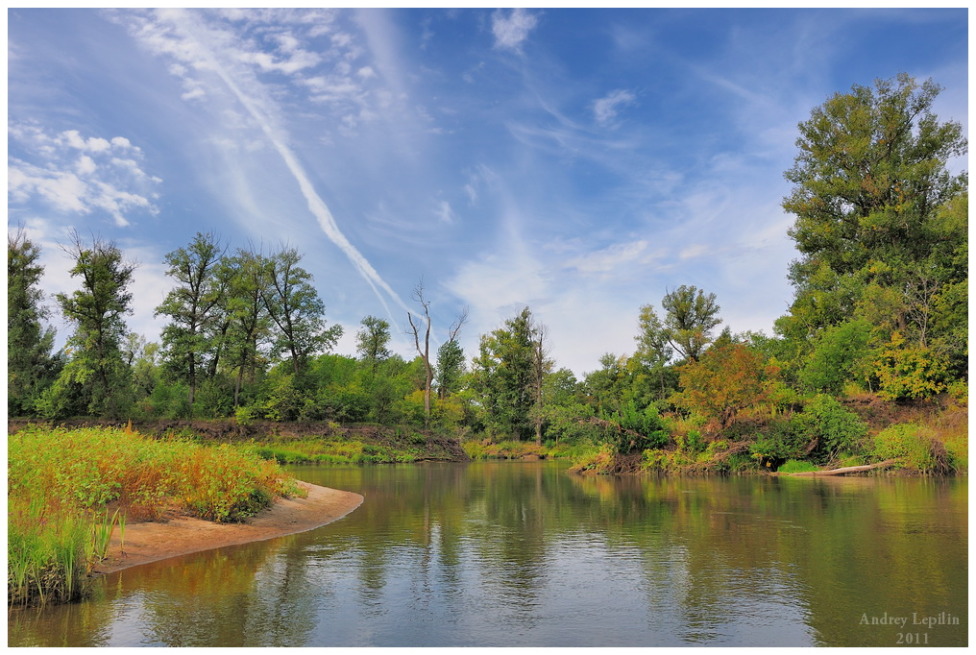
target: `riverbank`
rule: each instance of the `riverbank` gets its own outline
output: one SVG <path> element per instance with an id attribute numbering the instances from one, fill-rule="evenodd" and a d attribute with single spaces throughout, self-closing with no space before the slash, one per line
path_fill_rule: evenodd
<path id="1" fill-rule="evenodd" d="M 216 523 L 188 516 L 177 516 L 164 521 L 143 522 L 125 525 L 124 544 L 120 538 L 120 530 L 116 529 L 110 542 L 105 559 L 94 566 L 93 573 L 106 574 L 147 563 L 201 551 L 264 540 L 298 533 L 317 528 L 342 518 L 357 508 L 365 500 L 358 494 L 300 482 L 299 486 L 307 491 L 307 496 L 277 500 L 271 508 L 262 512 L 243 523 Z"/>
<path id="2" fill-rule="evenodd" d="M 264 459 L 272 459 L 282 464 L 330 463 L 337 464 L 407 463 L 425 461 L 445 461 L 462 462 L 471 460 L 457 439 L 447 435 L 412 428 L 375 425 L 342 425 L 327 421 L 284 422 L 264 421 L 241 422 L 233 418 L 164 420 L 119 420 L 79 418 L 50 421 L 21 418 L 8 418 L 8 433 L 13 433 L 30 426 L 43 426 L 49 428 L 81 429 L 96 427 L 129 429 L 151 437 L 167 439 L 182 438 L 205 444 L 229 444 L 249 448 Z"/>

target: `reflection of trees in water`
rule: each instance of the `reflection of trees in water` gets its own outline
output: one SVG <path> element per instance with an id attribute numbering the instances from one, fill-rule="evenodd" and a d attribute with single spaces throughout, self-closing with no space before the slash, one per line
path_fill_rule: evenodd
<path id="1" fill-rule="evenodd" d="M 187 557 L 178 565 L 162 563 L 149 565 L 153 569 L 133 575 L 134 587 L 126 588 L 127 593 L 142 596 L 140 616 L 136 620 L 148 640 L 165 646 L 218 645 L 223 646 L 268 645 L 301 642 L 303 633 L 311 629 L 311 616 L 304 616 L 300 605 L 293 601 L 301 599 L 303 589 L 298 576 L 287 573 L 295 566 L 294 557 L 289 563 L 288 544 L 294 539 L 286 538 L 255 543 L 242 547 L 231 547 Z M 289 604 L 292 611 L 286 621 L 281 621 L 280 588 L 290 583 L 294 586 Z M 268 575 L 268 568 L 278 568 L 277 575 Z M 268 632 L 264 627 L 278 627 L 280 632 Z"/>
<path id="2" fill-rule="evenodd" d="M 966 485 L 957 481 L 731 478 L 711 479 L 580 476 L 566 474 L 558 463 L 487 463 L 306 469 L 309 481 L 361 492 L 367 500 L 351 516 L 320 531 L 183 558 L 181 564 L 158 563 L 109 578 L 105 595 L 120 600 L 57 608 L 58 622 L 35 620 L 28 614 L 12 615 L 11 626 L 26 643 L 103 645 L 109 642 L 121 613 L 125 629 L 137 624 L 148 640 L 165 645 L 312 645 L 338 616 L 391 641 L 407 633 L 418 640 L 454 637 L 460 643 L 471 634 L 526 635 L 552 629 L 548 619 L 559 609 L 587 610 L 595 598 L 627 607 L 632 625 L 615 628 L 670 638 L 672 643 L 701 643 L 732 638 L 746 626 L 768 624 L 770 632 L 753 639 L 777 645 L 789 628 L 799 643 L 888 645 L 886 633 L 857 631 L 860 614 L 951 612 L 966 617 Z M 966 628 L 944 633 L 963 644 Z M 597 579 L 609 571 L 620 578 Z"/>

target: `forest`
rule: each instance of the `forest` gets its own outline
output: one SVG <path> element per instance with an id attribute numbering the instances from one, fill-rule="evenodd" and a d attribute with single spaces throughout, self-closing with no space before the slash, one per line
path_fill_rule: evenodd
<path id="1" fill-rule="evenodd" d="M 45 299 L 39 248 L 22 229 L 8 233 L 8 416 L 57 423 L 76 416 L 121 421 L 181 418 L 370 425 L 457 438 L 473 456 L 494 444 L 587 444 L 595 447 L 580 469 L 646 468 L 664 470 L 800 470 L 812 466 L 847 466 L 894 460 L 916 471 L 946 473 L 966 469 L 968 370 L 968 176 L 949 171 L 948 163 L 968 150 L 962 126 L 932 113 L 939 86 L 902 75 L 831 96 L 799 125 L 794 165 L 784 173 L 793 188 L 781 205 L 795 220 L 789 232 L 798 253 L 786 272 L 795 292 L 788 312 L 776 321 L 772 335 L 723 329 L 719 298 L 685 283 L 634 309 L 634 352 L 605 354 L 581 380 L 549 356 L 546 325 L 527 307 L 481 338 L 476 353 L 465 353 L 458 340 L 467 318 L 463 312 L 448 329 L 449 340 L 432 347 L 430 303 L 421 284 L 414 289 L 415 312 L 407 317 L 416 351 L 404 356 L 390 351 L 391 324 L 373 315 L 361 319 L 355 357 L 332 353 L 342 327 L 328 324 L 324 304 L 298 250 L 286 247 L 269 253 L 229 246 L 217 234 L 201 232 L 165 258 L 172 287 L 155 312 L 167 320 L 158 343 L 127 330 L 134 266 L 114 243 L 75 234 L 64 248 L 72 256 L 75 291 Z M 55 309 L 74 327 L 63 348 L 55 351 L 55 333 L 46 323 Z"/>

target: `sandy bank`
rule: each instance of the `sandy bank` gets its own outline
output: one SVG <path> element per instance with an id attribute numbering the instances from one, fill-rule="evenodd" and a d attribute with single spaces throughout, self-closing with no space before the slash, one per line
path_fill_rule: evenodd
<path id="1" fill-rule="evenodd" d="M 205 550 L 263 540 L 310 530 L 332 522 L 350 513 L 363 502 L 363 497 L 357 494 L 299 482 L 309 492 L 306 498 L 279 499 L 272 508 L 240 524 L 219 524 L 195 518 L 181 517 L 162 522 L 145 522 L 126 525 L 124 537 L 124 556 L 120 549 L 119 528 L 115 528 L 106 559 L 93 569 L 99 573 L 108 573 L 167 558 Z"/>

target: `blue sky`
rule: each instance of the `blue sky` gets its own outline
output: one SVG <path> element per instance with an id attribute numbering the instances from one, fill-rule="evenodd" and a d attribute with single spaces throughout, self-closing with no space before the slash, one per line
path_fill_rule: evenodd
<path id="1" fill-rule="evenodd" d="M 797 124 L 834 93 L 904 72 L 943 85 L 936 113 L 968 126 L 967 9 L 789 9 L 577 10 L 547 9 L 239 10 L 8 10 L 8 227 L 22 226 L 43 247 L 47 294 L 77 288 L 67 273 L 72 263 L 59 247 L 71 230 L 113 241 L 138 263 L 131 329 L 155 341 L 163 324 L 152 313 L 170 287 L 163 255 L 190 242 L 197 231 L 213 231 L 230 247 L 297 247 L 326 305 L 326 319 L 346 329 L 337 351 L 352 355 L 359 321 L 370 313 L 392 322 L 395 352 L 412 357 L 405 311 L 418 309 L 410 294 L 421 279 L 432 308 L 436 343 L 465 305 L 471 316 L 460 336 L 470 358 L 479 338 L 527 305 L 548 331 L 551 356 L 579 375 L 598 368 L 602 353 L 633 353 L 639 308 L 684 283 L 716 294 L 724 327 L 767 332 L 792 301 L 786 266 L 796 255 L 780 203 L 790 189 L 782 174 L 793 164 Z M 62 339 L 70 328 L 55 320 Z"/>

